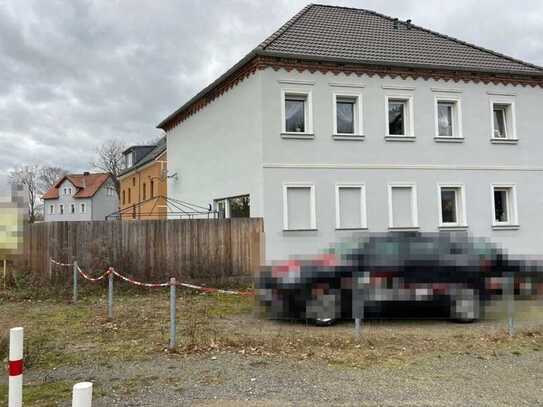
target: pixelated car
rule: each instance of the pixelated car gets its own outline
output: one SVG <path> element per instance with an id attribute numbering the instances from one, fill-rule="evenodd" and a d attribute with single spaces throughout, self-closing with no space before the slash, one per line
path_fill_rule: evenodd
<path id="1" fill-rule="evenodd" d="M 296 259 L 276 263 L 261 270 L 256 283 L 258 299 L 272 319 L 306 319 L 321 325 L 330 324 L 340 319 L 378 315 L 391 308 L 402 311 L 407 318 L 411 309 L 426 310 L 445 309 L 452 320 L 470 322 L 479 319 L 484 310 L 481 304 L 503 294 L 506 285 L 510 283 L 512 295 L 527 297 L 543 293 L 542 274 L 539 266 L 531 266 L 527 262 L 509 259 L 503 250 L 483 239 L 470 238 L 466 233 L 448 233 L 390 232 L 392 233 L 367 235 L 344 244 L 315 259 Z"/>

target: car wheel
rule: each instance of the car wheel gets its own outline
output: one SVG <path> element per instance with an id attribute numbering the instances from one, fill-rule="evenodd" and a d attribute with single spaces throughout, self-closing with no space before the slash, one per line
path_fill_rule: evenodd
<path id="1" fill-rule="evenodd" d="M 314 298 L 307 302 L 306 307 L 306 318 L 313 321 L 318 325 L 325 326 L 331 325 L 340 315 L 340 297 L 338 293 L 333 292 L 321 295 L 316 298 Z"/>
<path id="2" fill-rule="evenodd" d="M 315 320 L 315 325 L 320 326 L 329 326 L 333 325 L 336 321 L 336 319 L 330 318 L 318 318 L 316 319 Z"/>
<path id="3" fill-rule="evenodd" d="M 454 321 L 469 323 L 478 320 L 480 316 L 480 304 L 479 297 L 476 291 L 472 289 L 461 289 L 454 297 L 451 302 L 451 319 L 456 320 Z"/>

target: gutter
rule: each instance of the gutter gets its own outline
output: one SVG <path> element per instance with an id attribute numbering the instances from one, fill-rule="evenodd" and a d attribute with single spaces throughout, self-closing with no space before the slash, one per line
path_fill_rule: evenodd
<path id="1" fill-rule="evenodd" d="M 294 54 L 267 51 L 258 46 L 239 61 L 218 78 L 195 95 L 179 108 L 168 116 L 155 127 L 166 131 L 166 127 L 170 121 L 174 119 L 181 113 L 187 109 L 194 103 L 203 98 L 211 91 L 223 82 L 227 80 L 230 76 L 254 58 L 260 56 L 264 57 L 293 59 L 301 62 L 305 61 L 344 64 L 362 66 L 374 66 L 383 68 L 392 67 L 408 69 L 420 69 L 437 70 L 451 72 L 468 72 L 489 74 L 494 75 L 498 78 L 502 77 L 543 79 L 543 71 L 537 72 L 500 71 L 476 68 L 454 68 L 449 66 L 422 64 L 413 64 L 370 61 L 363 61 L 346 58 L 326 57 L 312 55 Z"/>

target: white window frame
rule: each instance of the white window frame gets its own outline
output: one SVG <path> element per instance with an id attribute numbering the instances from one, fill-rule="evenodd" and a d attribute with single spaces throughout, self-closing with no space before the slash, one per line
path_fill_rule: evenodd
<path id="1" fill-rule="evenodd" d="M 438 183 L 437 186 L 438 208 L 438 224 L 440 228 L 467 228 L 466 200 L 465 197 L 465 185 L 461 183 Z M 457 222 L 443 222 L 442 215 L 442 200 L 441 193 L 442 189 L 454 189 L 458 190 L 460 196 L 456 195 L 456 212 Z"/>
<path id="2" fill-rule="evenodd" d="M 463 135 L 462 126 L 462 113 L 461 98 L 452 96 L 436 95 L 434 105 L 435 133 L 435 137 L 434 137 L 436 141 L 460 141 L 464 139 Z M 439 103 L 448 103 L 453 104 L 452 125 L 452 136 L 439 136 L 439 118 L 438 107 Z"/>
<path id="3" fill-rule="evenodd" d="M 367 229 L 367 221 L 366 198 L 366 189 L 365 184 L 361 183 L 340 183 L 335 185 L 335 193 L 336 215 L 336 230 L 348 230 Z M 344 189 L 360 189 L 360 217 L 361 223 L 358 227 L 350 228 L 341 227 L 340 195 L 340 189 Z"/>
<path id="4" fill-rule="evenodd" d="M 293 88 L 283 88 L 281 91 L 281 133 L 284 138 L 313 138 L 313 116 L 312 91 L 307 89 Z M 286 116 L 285 107 L 286 99 L 290 96 L 306 98 L 305 99 L 306 108 L 304 110 L 304 132 L 286 132 Z"/>
<path id="5" fill-rule="evenodd" d="M 59 206 L 59 213 L 60 215 L 64 215 L 64 206 L 65 205 L 61 204 Z"/>
<path id="6" fill-rule="evenodd" d="M 306 183 L 291 182 L 283 184 L 283 231 L 296 231 L 313 230 L 317 230 L 316 213 L 315 185 L 311 183 Z M 289 229 L 288 216 L 288 188 L 310 188 L 310 229 Z"/>
<path id="7" fill-rule="evenodd" d="M 70 203 L 70 214 L 76 214 L 76 206 L 73 202 L 71 205 Z"/>
<path id="8" fill-rule="evenodd" d="M 54 215 L 55 213 L 55 205 L 49 205 L 49 213 L 50 215 Z"/>
<path id="9" fill-rule="evenodd" d="M 516 184 L 510 183 L 493 183 L 490 188 L 491 198 L 491 216 L 492 226 L 494 229 L 498 229 L 502 228 L 509 229 L 513 228 L 515 229 L 519 227 L 518 213 L 517 192 Z M 509 189 L 507 205 L 508 217 L 508 222 L 502 222 L 496 221 L 495 216 L 495 204 L 494 193 L 495 189 Z"/>
<path id="10" fill-rule="evenodd" d="M 418 206 L 417 191 L 417 187 L 416 183 L 406 183 L 401 182 L 397 183 L 390 183 L 387 185 L 388 193 L 388 205 L 389 225 L 389 229 L 396 230 L 413 230 L 419 228 L 418 219 Z M 393 215 L 392 196 L 392 192 L 393 188 L 405 188 L 410 187 L 412 192 L 411 201 L 411 214 L 412 226 L 407 227 L 405 226 L 395 226 L 393 223 Z"/>
<path id="11" fill-rule="evenodd" d="M 491 135 L 490 139 L 492 143 L 502 143 L 509 144 L 518 142 L 516 127 L 516 113 L 514 97 L 495 97 L 490 99 L 489 105 L 490 109 L 490 123 Z M 494 105 L 506 105 L 505 118 L 506 138 L 495 137 L 494 116 Z"/>
<path id="12" fill-rule="evenodd" d="M 86 204 L 84 203 L 80 203 L 80 213 L 82 214 L 86 213 Z"/>
<path id="13" fill-rule="evenodd" d="M 412 141 L 415 139 L 414 124 L 414 99 L 413 95 L 405 94 L 386 94 L 385 97 L 385 139 L 393 141 Z M 407 133 L 403 135 L 393 135 L 389 134 L 389 102 L 394 100 L 402 101 L 406 103 L 406 107 L 405 118 L 407 121 L 404 126 L 404 134 L 407 130 Z"/>
<path id="14" fill-rule="evenodd" d="M 363 116 L 363 98 L 362 93 L 352 92 L 334 92 L 332 96 L 333 114 L 333 132 L 334 138 L 341 137 L 341 138 L 356 137 L 364 137 Z M 339 98 L 340 102 L 342 98 L 354 100 L 353 113 L 354 125 L 353 127 L 354 133 L 339 133 L 337 126 L 337 103 Z"/>

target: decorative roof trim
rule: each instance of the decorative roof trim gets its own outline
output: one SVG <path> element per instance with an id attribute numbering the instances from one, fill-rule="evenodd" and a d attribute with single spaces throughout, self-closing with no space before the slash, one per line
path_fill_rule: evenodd
<path id="1" fill-rule="evenodd" d="M 530 75 L 475 72 L 470 71 L 390 66 L 333 62 L 325 62 L 319 61 L 256 55 L 230 74 L 225 76 L 181 108 L 158 125 L 162 130 L 169 131 L 182 122 L 202 109 L 208 104 L 232 88 L 245 79 L 251 76 L 260 70 L 271 68 L 276 71 L 283 70 L 287 72 L 295 71 L 301 73 L 307 71 L 311 73 L 319 72 L 323 74 L 333 73 L 335 75 L 344 74 L 348 76 L 355 75 L 359 77 L 363 75 L 394 79 L 407 79 L 442 80 L 448 82 L 468 82 L 488 84 L 539 87 L 543 87 L 543 76 Z"/>

